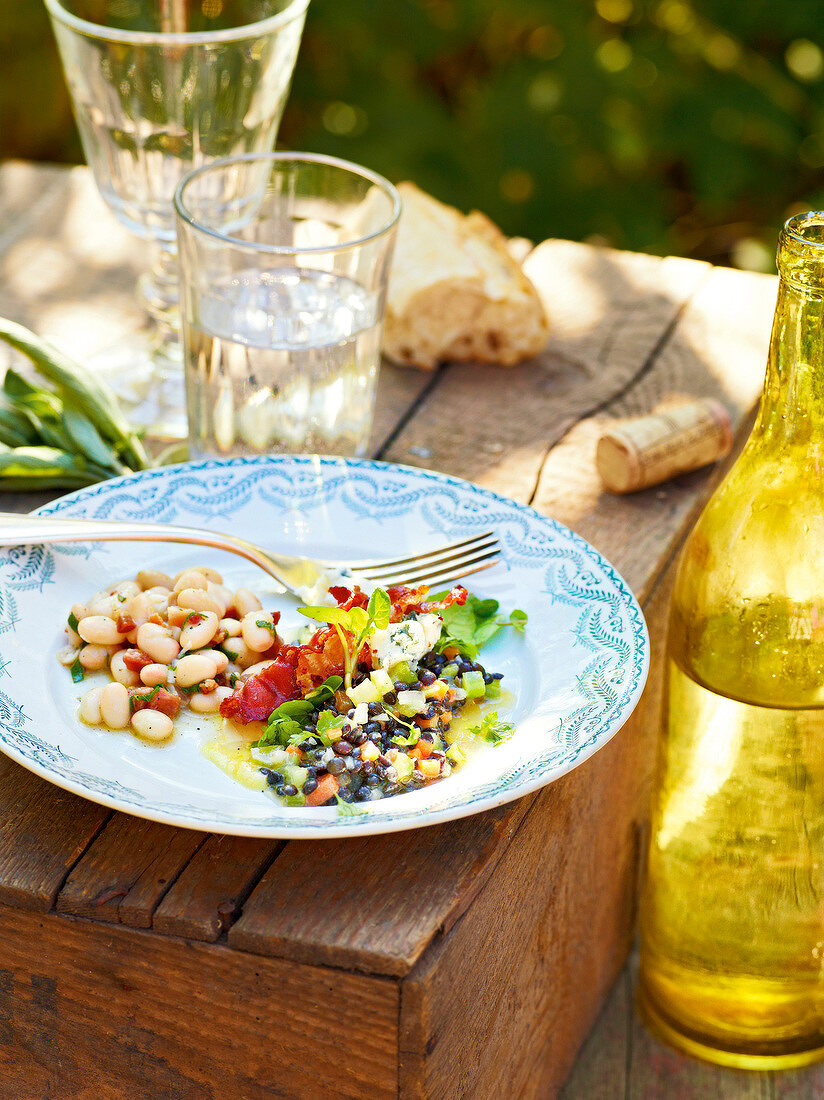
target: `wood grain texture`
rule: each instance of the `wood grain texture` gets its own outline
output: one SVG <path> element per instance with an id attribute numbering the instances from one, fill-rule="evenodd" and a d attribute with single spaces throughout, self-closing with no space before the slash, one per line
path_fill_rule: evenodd
<path id="1" fill-rule="evenodd" d="M 634 592 L 642 597 L 682 532 L 690 528 L 712 485 L 713 470 L 698 471 L 641 492 L 619 497 L 603 491 L 595 468 L 594 455 L 598 437 L 607 420 L 647 413 L 662 399 L 679 394 L 716 397 L 728 407 L 737 434 L 748 431 L 749 419 L 762 388 L 777 282 L 776 278 L 714 268 L 684 309 L 652 364 L 638 379 L 635 385 L 598 416 L 579 423 L 551 450 L 542 469 L 532 505 L 569 525 L 606 554 L 627 580 Z"/>
<path id="2" fill-rule="evenodd" d="M 397 1043 L 398 989 L 394 982 L 252 957 L 217 945 L 204 945 L 69 917 L 0 909 L 0 1098 L 14 1100 L 93 1098 L 100 1100 L 220 1100 L 228 1095 L 253 1100 L 275 1097 L 315 1099 L 325 1096 L 362 1100 L 365 1096 L 388 1099 L 397 1096 Z"/>
<path id="3" fill-rule="evenodd" d="M 635 255 L 554 240 L 539 246 L 530 256 L 526 266 L 543 299 L 550 317 L 551 333 L 547 351 L 536 360 L 511 369 L 469 364 L 443 368 L 437 386 L 426 394 L 409 421 L 388 450 L 391 460 L 427 467 L 466 478 L 524 502 L 530 500 L 548 449 L 577 422 L 626 389 L 643 370 L 687 301 L 711 270 L 706 263 Z"/>
<path id="4" fill-rule="evenodd" d="M 0 757 L 0 903 L 27 907 L 39 911 L 50 910 L 66 876 L 110 816 L 110 810 L 53 787 L 5 757 Z"/>
<path id="5" fill-rule="evenodd" d="M 569 1078 L 559 1094 L 559 1100 L 625 1100 L 627 1081 L 627 1065 L 632 1023 L 632 983 L 629 973 L 625 970 L 615 984 L 593 1030 L 590 1034 L 579 1055 Z"/>
<path id="6" fill-rule="evenodd" d="M 238 922 L 229 931 L 229 944 L 241 950 L 372 973 L 402 976 L 410 971 L 438 931 L 451 927 L 489 878 L 533 800 L 529 796 L 513 804 L 476 816 L 407 833 L 347 840 L 290 842 L 253 892 Z"/>
<path id="7" fill-rule="evenodd" d="M 199 849 L 166 894 L 155 912 L 152 925 L 155 931 L 213 943 L 237 919 L 248 894 L 277 853 L 282 849 L 284 842 L 241 837 L 211 835 Z"/>
<path id="8" fill-rule="evenodd" d="M 151 926 L 154 909 L 181 871 L 206 839 L 203 833 L 176 828 L 124 814 L 116 813 L 88 849 L 83 858 L 68 877 L 57 899 L 58 912 L 144 928 Z"/>

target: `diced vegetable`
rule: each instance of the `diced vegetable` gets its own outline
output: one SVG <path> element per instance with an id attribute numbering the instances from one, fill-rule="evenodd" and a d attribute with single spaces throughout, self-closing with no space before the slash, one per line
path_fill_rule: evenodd
<path id="1" fill-rule="evenodd" d="M 370 673 L 371 679 L 381 698 L 382 697 L 394 691 L 394 685 L 392 680 L 387 671 L 383 668 L 379 668 L 374 670 Z"/>
<path id="2" fill-rule="evenodd" d="M 320 806 L 336 795 L 339 789 L 339 783 L 335 776 L 327 773 L 319 780 L 316 789 L 306 796 L 306 804 L 310 806 Z"/>
<path id="3" fill-rule="evenodd" d="M 486 687 L 482 673 L 477 671 L 470 671 L 463 674 L 461 680 L 462 687 L 466 692 L 466 697 L 468 701 L 484 698 L 486 691 Z"/>
<path id="4" fill-rule="evenodd" d="M 408 782 L 411 777 L 414 770 L 414 763 L 412 759 L 404 753 L 399 752 L 395 760 L 393 765 L 397 773 L 398 782 L 404 784 Z"/>
<path id="5" fill-rule="evenodd" d="M 389 676 L 393 682 L 399 682 L 409 684 L 416 682 L 417 678 L 416 674 L 412 671 L 407 661 L 401 661 L 391 666 L 388 671 Z"/>
<path id="6" fill-rule="evenodd" d="M 381 699 L 381 695 L 371 679 L 364 679 L 361 683 L 348 689 L 347 693 L 353 704 L 376 702 Z"/>
<path id="7" fill-rule="evenodd" d="M 398 707 L 400 714 L 406 717 L 412 717 L 427 710 L 427 701 L 423 691 L 414 691 L 406 690 L 398 693 Z"/>

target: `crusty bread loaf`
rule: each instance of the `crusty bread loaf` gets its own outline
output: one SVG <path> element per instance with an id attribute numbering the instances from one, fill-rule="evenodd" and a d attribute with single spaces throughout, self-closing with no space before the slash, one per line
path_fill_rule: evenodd
<path id="1" fill-rule="evenodd" d="M 441 361 L 478 361 L 510 366 L 543 350 L 549 331 L 539 295 L 508 250 L 506 238 L 490 220 L 478 211 L 465 215 L 426 194 L 409 182 L 398 185 L 403 203 L 389 288 L 384 334 L 384 351 L 392 360 L 431 370 Z"/>

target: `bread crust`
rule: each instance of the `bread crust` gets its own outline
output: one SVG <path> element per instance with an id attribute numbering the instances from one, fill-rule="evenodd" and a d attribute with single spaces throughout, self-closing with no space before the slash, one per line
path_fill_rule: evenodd
<path id="1" fill-rule="evenodd" d="M 384 334 L 384 350 L 391 360 L 432 371 L 441 361 L 474 361 L 510 366 L 539 353 L 547 343 L 548 327 L 543 307 L 536 290 L 508 250 L 506 238 L 491 220 L 476 210 L 467 215 L 432 198 L 410 182 L 398 185 L 404 206 L 399 225 L 388 296 Z"/>

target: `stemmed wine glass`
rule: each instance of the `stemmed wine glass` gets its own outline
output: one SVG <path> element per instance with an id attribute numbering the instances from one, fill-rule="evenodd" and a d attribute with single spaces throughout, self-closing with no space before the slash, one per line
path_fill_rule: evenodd
<path id="1" fill-rule="evenodd" d="M 186 434 L 178 313 L 173 192 L 181 177 L 193 168 L 223 156 L 272 150 L 290 86 L 309 0 L 45 0 L 56 36 L 86 156 L 101 195 L 121 222 L 154 245 L 155 263 L 139 284 L 152 324 L 152 339 L 148 348 L 127 347 L 108 349 L 94 365 L 124 401 L 131 419 L 159 437 L 180 438 Z"/>

